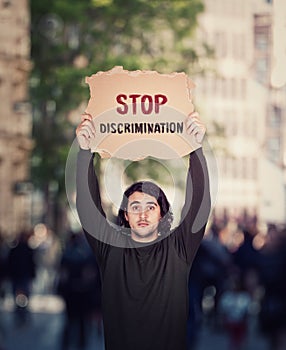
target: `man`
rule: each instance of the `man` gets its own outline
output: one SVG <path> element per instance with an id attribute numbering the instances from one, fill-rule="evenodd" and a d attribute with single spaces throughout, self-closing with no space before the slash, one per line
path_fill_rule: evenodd
<path id="1" fill-rule="evenodd" d="M 111 225 L 106 219 L 101 203 L 99 187 L 93 164 L 93 155 L 90 151 L 90 142 L 96 132 L 91 116 L 85 114 L 76 132 L 80 148 L 77 167 L 77 207 L 81 223 L 99 264 L 102 281 L 102 303 L 106 350 L 186 350 L 186 329 L 188 314 L 188 279 L 191 265 L 204 233 L 210 209 L 208 174 L 206 163 L 202 150 L 202 143 L 206 128 L 201 122 L 197 112 L 193 112 L 187 117 L 186 126 L 194 151 L 190 155 L 190 164 L 187 177 L 186 195 L 180 225 L 171 231 L 172 216 L 169 203 L 163 191 L 156 185 L 151 182 L 138 182 L 125 191 L 118 216 L 118 226 Z"/>

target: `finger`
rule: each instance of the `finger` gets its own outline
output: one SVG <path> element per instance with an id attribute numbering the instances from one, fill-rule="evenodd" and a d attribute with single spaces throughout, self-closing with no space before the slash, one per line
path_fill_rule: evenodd
<path id="1" fill-rule="evenodd" d="M 202 128 L 200 126 L 196 125 L 193 125 L 187 130 L 188 134 L 193 135 L 195 135 L 199 133 L 203 133 L 204 132 Z"/>
<path id="2" fill-rule="evenodd" d="M 186 124 L 187 130 L 191 130 L 195 127 L 198 126 L 203 127 L 203 124 L 199 121 L 193 118 L 192 118 L 186 121 L 188 122 Z"/>
<path id="3" fill-rule="evenodd" d="M 81 123 L 81 127 L 86 127 L 91 130 L 91 131 L 93 135 L 93 137 L 96 133 L 96 130 L 94 124 L 92 120 L 85 120 Z"/>
<path id="4" fill-rule="evenodd" d="M 195 122 L 195 123 L 202 124 L 201 120 L 196 116 L 193 116 L 191 115 L 187 117 L 186 122 L 187 126 L 188 126 Z"/>
<path id="5" fill-rule="evenodd" d="M 200 119 L 200 116 L 198 112 L 196 111 L 191 112 L 188 116 L 188 117 L 194 118 L 193 117 Z"/>
<path id="6" fill-rule="evenodd" d="M 92 120 L 92 118 L 91 114 L 84 112 L 83 114 L 82 112 L 81 119 L 82 121 L 87 120 Z"/>
<path id="7" fill-rule="evenodd" d="M 82 129 L 77 133 L 77 137 L 82 137 L 87 140 L 90 139 L 90 136 L 87 130 L 83 129 Z"/>
<path id="8" fill-rule="evenodd" d="M 187 121 L 186 126 L 187 130 L 189 130 L 193 128 L 198 125 L 200 125 L 197 121 L 191 120 L 189 121 Z"/>
<path id="9" fill-rule="evenodd" d="M 85 136 L 86 134 L 88 138 L 90 138 L 94 137 L 94 135 L 95 135 L 89 125 L 83 125 L 85 126 L 81 126 L 80 131 L 81 132 L 79 133 L 84 132 Z"/>
<path id="10" fill-rule="evenodd" d="M 199 134 L 197 133 L 204 135 L 206 131 L 206 130 L 205 126 L 201 123 L 197 123 L 197 122 L 195 123 L 191 123 L 187 129 L 187 133 L 191 135 L 191 134 L 194 135 Z"/>

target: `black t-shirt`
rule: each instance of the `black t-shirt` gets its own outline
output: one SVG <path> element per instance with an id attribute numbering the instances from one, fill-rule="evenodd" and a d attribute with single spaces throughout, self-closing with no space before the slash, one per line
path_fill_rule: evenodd
<path id="1" fill-rule="evenodd" d="M 204 233 L 210 207 L 208 175 L 206 162 L 201 148 L 190 154 L 190 163 L 187 179 L 185 204 L 183 208 L 180 225 L 170 232 L 164 233 L 157 240 L 147 244 L 134 242 L 126 232 L 112 226 L 106 219 L 101 204 L 99 187 L 93 164 L 93 155 L 88 151 L 80 150 L 78 155 L 77 174 L 77 208 L 81 223 L 98 261 L 102 280 L 102 303 L 105 338 L 105 345 L 107 350 L 186 350 L 186 327 L 188 315 L 188 281 L 191 265 Z"/>

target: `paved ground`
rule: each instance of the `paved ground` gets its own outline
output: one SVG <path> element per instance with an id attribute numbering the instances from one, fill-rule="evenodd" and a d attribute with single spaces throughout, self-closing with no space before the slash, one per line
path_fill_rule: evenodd
<path id="1" fill-rule="evenodd" d="M 30 311 L 27 320 L 24 322 L 19 322 L 15 316 L 13 303 L 11 298 L 6 298 L 5 302 L 0 309 L 0 328 L 1 332 L 0 343 L 0 350 L 26 350 L 30 349 L 37 350 L 61 350 L 61 339 L 64 326 L 64 312 L 62 300 L 54 296 L 47 296 L 40 295 L 31 297 L 30 306 Z M 95 332 L 91 332 L 90 334 L 88 346 L 86 350 L 104 350 L 103 339 Z M 75 347 L 70 350 L 75 350 L 79 348 Z"/>
<path id="2" fill-rule="evenodd" d="M 24 350 L 28 349 L 39 350 L 60 350 L 60 341 L 63 329 L 64 320 L 63 307 L 61 300 L 53 296 L 34 296 L 30 301 L 31 310 L 28 322 L 21 325 L 16 325 L 13 310 L 13 304 L 11 299 L 7 298 L 0 308 L 0 349 L 9 350 Z M 206 325 L 202 330 L 199 337 L 199 342 L 196 350 L 210 350 L 215 349 L 228 350 L 228 341 L 226 335 L 223 331 L 213 331 Z M 242 350 L 271 350 L 266 345 L 265 339 L 258 335 L 256 329 L 254 320 L 251 325 L 248 338 Z M 103 339 L 95 332 L 91 332 L 87 350 L 104 350 Z M 78 348 L 74 347 L 69 350 L 77 350 Z"/>
<path id="3" fill-rule="evenodd" d="M 208 327 L 204 327 L 200 333 L 199 342 L 196 350 L 235 350 L 230 347 L 229 344 L 228 338 L 226 334 L 223 330 L 217 331 L 219 330 L 212 330 Z M 255 322 L 254 321 L 249 330 L 247 339 L 244 344 L 240 350 L 275 350 L 270 348 L 269 348 L 268 344 L 264 338 L 256 331 Z"/>

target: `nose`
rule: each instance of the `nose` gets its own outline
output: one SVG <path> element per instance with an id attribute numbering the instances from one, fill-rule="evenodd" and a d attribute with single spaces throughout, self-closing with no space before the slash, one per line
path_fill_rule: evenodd
<path id="1" fill-rule="evenodd" d="M 139 214 L 140 218 L 146 218 L 147 216 L 147 209 L 145 209 L 143 208 L 140 212 Z"/>

